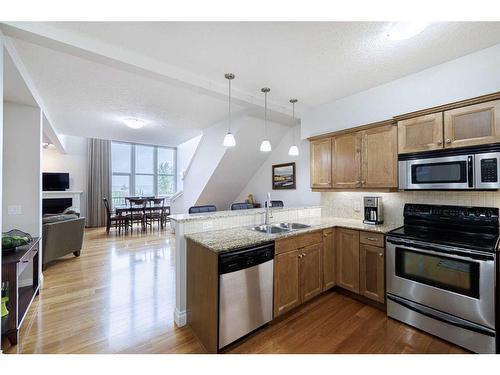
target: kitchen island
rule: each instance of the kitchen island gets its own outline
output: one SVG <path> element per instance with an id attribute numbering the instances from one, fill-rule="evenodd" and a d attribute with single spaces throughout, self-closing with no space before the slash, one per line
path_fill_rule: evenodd
<path id="1" fill-rule="evenodd" d="M 383 306 L 385 293 L 384 282 L 384 234 L 400 226 L 400 224 L 368 225 L 359 220 L 317 216 L 295 219 L 294 222 L 307 225 L 307 228 L 275 233 L 264 233 L 252 230 L 252 226 L 243 226 L 212 231 L 186 234 L 187 250 L 187 321 L 208 352 L 215 353 L 224 348 L 220 339 L 227 329 L 221 325 L 221 311 L 226 311 L 221 296 L 225 293 L 222 289 L 223 257 L 263 248 L 270 249 L 274 252 L 269 281 L 265 290 L 250 290 L 266 276 L 264 269 L 256 272 L 260 275 L 254 279 L 250 276 L 244 274 L 242 286 L 236 288 L 234 303 L 230 304 L 232 309 L 238 308 L 233 304 L 237 302 L 243 307 L 242 316 L 246 311 L 251 316 L 251 310 L 256 310 L 255 303 L 260 304 L 266 295 L 270 302 L 265 304 L 270 316 L 267 322 L 290 311 L 336 285 Z M 251 294 L 261 296 L 255 301 L 241 300 Z M 260 305 L 258 311 L 262 313 Z"/>

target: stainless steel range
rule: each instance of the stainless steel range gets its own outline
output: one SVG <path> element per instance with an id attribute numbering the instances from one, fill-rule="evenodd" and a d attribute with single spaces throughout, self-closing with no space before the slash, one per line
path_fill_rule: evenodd
<path id="1" fill-rule="evenodd" d="M 497 248 L 499 235 L 499 208 L 448 206 L 406 204 L 404 208 L 404 226 L 389 232 L 386 241 L 387 312 L 389 316 L 478 353 L 496 353 L 496 301 L 495 297 Z"/>

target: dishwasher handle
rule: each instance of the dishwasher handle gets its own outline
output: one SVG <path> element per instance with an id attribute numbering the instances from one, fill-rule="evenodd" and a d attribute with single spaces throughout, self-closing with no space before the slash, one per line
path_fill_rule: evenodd
<path id="1" fill-rule="evenodd" d="M 267 244 L 262 246 L 226 253 L 219 255 L 219 275 L 234 272 L 255 266 L 271 260 L 274 258 L 274 244 Z"/>

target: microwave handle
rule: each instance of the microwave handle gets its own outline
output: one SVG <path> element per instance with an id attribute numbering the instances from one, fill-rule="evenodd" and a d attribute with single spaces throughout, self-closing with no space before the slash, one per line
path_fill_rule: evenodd
<path id="1" fill-rule="evenodd" d="M 473 188 L 474 187 L 474 183 L 473 178 L 474 180 L 473 165 L 473 156 L 471 155 L 470 154 L 467 158 L 467 164 L 468 182 L 469 188 Z"/>

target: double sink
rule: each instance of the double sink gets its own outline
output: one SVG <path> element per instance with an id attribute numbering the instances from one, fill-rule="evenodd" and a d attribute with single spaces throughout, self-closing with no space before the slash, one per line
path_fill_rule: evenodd
<path id="1" fill-rule="evenodd" d="M 281 223 L 260 225 L 250 228 L 251 230 L 263 233 L 272 234 L 285 232 L 289 232 L 310 227 L 309 225 L 298 223 L 283 222 Z"/>

